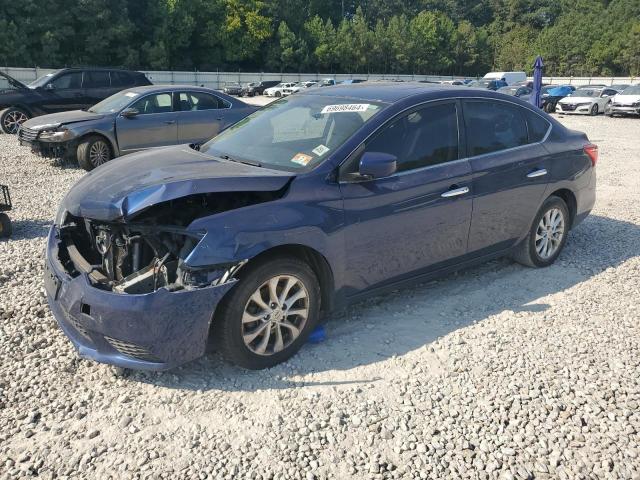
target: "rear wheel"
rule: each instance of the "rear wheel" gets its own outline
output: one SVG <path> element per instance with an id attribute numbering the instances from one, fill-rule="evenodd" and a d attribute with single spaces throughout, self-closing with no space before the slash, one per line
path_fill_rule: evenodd
<path id="1" fill-rule="evenodd" d="M 82 140 L 77 149 L 77 156 L 78 164 L 85 170 L 90 171 L 113 158 L 111 148 L 106 139 L 100 136 L 92 135 Z"/>
<path id="2" fill-rule="evenodd" d="M 12 225 L 10 219 L 7 214 L 3 213 L 0 213 L 0 238 L 5 238 L 10 236 L 12 232 Z"/>
<path id="3" fill-rule="evenodd" d="M 296 353 L 306 341 L 318 321 L 320 308 L 320 289 L 318 281 L 312 269 L 305 263 L 297 259 L 286 257 L 263 262 L 247 269 L 228 297 L 220 307 L 217 327 L 214 332 L 215 340 L 226 360 L 248 369 L 264 369 L 285 361 Z"/>
<path id="4" fill-rule="evenodd" d="M 599 107 L 597 103 L 594 103 L 591 108 L 590 111 L 590 115 L 594 116 L 598 114 L 599 112 Z"/>
<path id="5" fill-rule="evenodd" d="M 570 227 L 570 215 L 566 204 L 560 197 L 550 196 L 543 204 L 537 214 L 526 238 L 517 246 L 513 256 L 514 260 L 524 265 L 532 267 L 545 267 L 553 264 L 566 244 L 567 235 Z"/>
<path id="6" fill-rule="evenodd" d="M 5 134 L 16 134 L 21 124 L 28 120 L 30 117 L 28 113 L 21 109 L 16 107 L 10 107 L 0 112 L 0 127 Z"/>

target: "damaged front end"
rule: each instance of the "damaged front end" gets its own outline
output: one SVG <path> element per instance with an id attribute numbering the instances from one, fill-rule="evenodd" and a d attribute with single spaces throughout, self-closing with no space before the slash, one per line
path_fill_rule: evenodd
<path id="1" fill-rule="evenodd" d="M 84 272 L 94 287 L 118 293 L 135 294 L 151 293 L 161 288 L 174 291 L 220 285 L 231 281 L 247 260 L 211 266 L 207 268 L 190 268 L 185 261 L 206 232 L 190 230 L 186 226 L 197 218 L 230 209 L 271 199 L 273 194 L 263 193 L 224 195 L 196 195 L 153 206 L 130 221 L 99 221 L 66 214 L 59 227 L 60 248 L 58 253 L 59 259 L 66 271 L 74 276 Z"/>

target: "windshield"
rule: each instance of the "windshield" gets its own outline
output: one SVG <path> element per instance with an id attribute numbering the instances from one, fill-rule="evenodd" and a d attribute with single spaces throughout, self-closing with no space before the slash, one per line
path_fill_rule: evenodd
<path id="1" fill-rule="evenodd" d="M 103 114 L 119 112 L 133 100 L 141 94 L 133 91 L 122 91 L 115 94 L 96 104 L 87 110 L 90 112 Z"/>
<path id="2" fill-rule="evenodd" d="M 504 94 L 511 95 L 516 95 L 519 87 L 502 87 L 497 90 L 497 91 Z"/>
<path id="3" fill-rule="evenodd" d="M 640 85 L 634 85 L 636 86 L 631 86 L 626 88 L 622 93 L 622 95 L 640 95 Z"/>
<path id="4" fill-rule="evenodd" d="M 344 143 L 366 122 L 382 109 L 385 104 L 353 99 L 311 95 L 289 97 L 270 104 L 247 117 L 229 128 L 202 146 L 200 150 L 205 154 L 282 170 L 293 171 L 315 166 Z"/>
<path id="5" fill-rule="evenodd" d="M 574 91 L 570 96 L 577 97 L 599 97 L 601 93 L 601 90 L 590 89 L 584 88 L 579 88 Z"/>
<path id="6" fill-rule="evenodd" d="M 57 73 L 57 71 L 42 76 L 37 79 L 27 86 L 35 88 L 40 87 L 44 87 L 44 85 L 50 81 L 53 76 Z"/>

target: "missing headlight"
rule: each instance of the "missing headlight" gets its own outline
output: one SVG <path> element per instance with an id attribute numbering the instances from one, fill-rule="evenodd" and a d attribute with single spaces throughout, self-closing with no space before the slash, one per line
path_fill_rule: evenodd
<path id="1" fill-rule="evenodd" d="M 184 261 L 196 246 L 202 235 L 174 226 L 157 226 L 99 222 L 69 216 L 61 229 L 62 248 L 60 254 L 60 259 L 71 274 L 86 273 L 94 286 L 119 293 L 136 294 L 150 293 L 162 288 L 172 291 L 218 285 L 229 281 L 245 262 L 195 270 L 187 268 Z"/>

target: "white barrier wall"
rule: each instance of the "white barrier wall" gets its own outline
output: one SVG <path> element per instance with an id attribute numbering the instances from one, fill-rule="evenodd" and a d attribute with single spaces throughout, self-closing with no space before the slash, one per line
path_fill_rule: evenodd
<path id="1" fill-rule="evenodd" d="M 262 80 L 299 81 L 327 78 L 331 78 L 337 81 L 355 78 L 370 80 L 402 80 L 406 81 L 419 80 L 439 81 L 450 80 L 464 77 L 428 75 L 392 75 L 370 74 L 338 74 L 302 73 L 259 73 L 237 72 L 208 72 L 186 71 L 143 71 L 154 84 L 178 84 L 201 85 L 211 88 L 220 89 L 227 83 L 248 83 Z M 616 84 L 628 84 L 640 82 L 640 78 L 635 77 L 543 77 L 543 83 L 554 84 L 570 84 L 574 85 L 599 84 L 611 85 Z M 30 68 L 0 67 L 0 70 L 25 83 L 31 82 L 37 78 L 53 71 L 52 69 Z"/>

